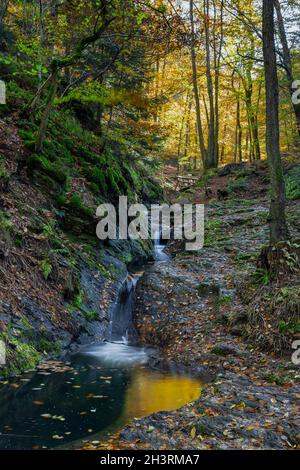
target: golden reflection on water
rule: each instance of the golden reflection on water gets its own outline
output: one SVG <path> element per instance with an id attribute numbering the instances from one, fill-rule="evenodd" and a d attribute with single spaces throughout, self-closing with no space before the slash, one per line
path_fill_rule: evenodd
<path id="1" fill-rule="evenodd" d="M 177 409 L 199 398 L 201 394 L 201 383 L 199 379 L 192 378 L 184 376 L 176 376 L 168 374 L 163 374 L 139 368 L 134 371 L 132 376 L 132 380 L 127 390 L 125 401 L 124 415 L 131 418 L 134 417 L 138 418 L 146 416 L 159 411 L 169 411 Z"/>

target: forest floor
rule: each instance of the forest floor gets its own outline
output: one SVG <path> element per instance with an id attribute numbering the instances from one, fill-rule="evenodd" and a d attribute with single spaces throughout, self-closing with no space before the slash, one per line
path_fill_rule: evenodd
<path id="1" fill-rule="evenodd" d="M 138 287 L 135 314 L 135 323 L 142 343 L 155 345 L 160 350 L 160 359 L 153 361 L 153 367 L 162 368 L 171 366 L 189 370 L 201 377 L 214 376 L 213 380 L 205 384 L 200 399 L 176 411 L 159 413 L 133 422 L 120 432 L 99 445 L 86 442 L 85 449 L 300 449 L 300 430 L 299 409 L 300 402 L 299 367 L 292 363 L 292 342 L 299 337 L 299 331 L 295 326 L 299 319 L 299 273 L 295 272 L 274 282 L 256 268 L 256 261 L 262 246 L 268 239 L 268 197 L 265 180 L 266 168 L 264 167 L 247 180 L 252 190 L 237 184 L 237 190 L 223 200 L 212 199 L 207 203 L 207 193 L 211 197 L 218 194 L 220 199 L 228 185 L 235 185 L 227 176 L 214 178 L 204 187 L 170 195 L 178 201 L 206 201 L 206 239 L 204 249 L 197 253 L 186 253 L 182 244 L 175 242 L 167 248 L 173 256 L 169 262 L 155 265 L 144 277 Z M 289 201 L 287 213 L 293 239 L 299 239 L 300 200 Z M 292 309 L 295 313 L 294 329 L 287 316 Z"/>

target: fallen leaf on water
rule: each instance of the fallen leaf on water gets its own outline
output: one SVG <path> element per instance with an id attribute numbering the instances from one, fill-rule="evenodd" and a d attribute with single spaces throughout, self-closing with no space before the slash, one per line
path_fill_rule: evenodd
<path id="1" fill-rule="evenodd" d="M 57 435 L 53 435 L 52 438 L 57 440 L 61 440 L 65 438 L 62 436 Z"/>

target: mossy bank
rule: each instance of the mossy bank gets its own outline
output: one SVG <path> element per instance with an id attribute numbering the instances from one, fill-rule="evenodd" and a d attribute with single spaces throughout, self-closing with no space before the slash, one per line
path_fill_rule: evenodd
<path id="1" fill-rule="evenodd" d="M 96 207 L 103 202 L 117 202 L 119 195 L 127 195 L 130 201 L 156 202 L 162 198 L 162 189 L 153 176 L 158 167 L 147 153 L 136 160 L 135 155 L 143 150 L 141 142 L 134 146 L 112 134 L 105 140 L 84 127 L 70 109 L 58 108 L 51 117 L 42 153 L 36 154 L 34 150 L 34 137 L 37 130 L 39 116 L 29 119 L 26 115 L 26 105 L 32 96 L 30 89 L 13 82 L 8 87 L 8 106 L 1 106 L 0 137 L 0 285 L 0 320 L 1 338 L 5 341 L 7 352 L 7 366 L 0 371 L 1 375 L 14 374 L 33 367 L 45 357 L 61 354 L 70 347 L 94 341 L 102 341 L 106 337 L 110 320 L 111 307 L 127 274 L 128 265 L 144 262 L 152 256 L 152 242 L 100 242 L 96 236 Z"/>

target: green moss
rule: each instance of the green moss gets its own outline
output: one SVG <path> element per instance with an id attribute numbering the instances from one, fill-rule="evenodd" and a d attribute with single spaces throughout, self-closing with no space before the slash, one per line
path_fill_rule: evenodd
<path id="1" fill-rule="evenodd" d="M 208 296 L 211 295 L 219 295 L 220 289 L 217 284 L 201 283 L 197 288 L 198 294 L 202 297 Z"/>
<path id="2" fill-rule="evenodd" d="M 0 211 L 0 231 L 7 232 L 12 232 L 13 230 L 13 226 L 10 220 L 10 219 L 9 215 L 5 212 L 4 211 Z"/>
<path id="3" fill-rule="evenodd" d="M 98 319 L 98 313 L 96 311 L 92 311 L 86 312 L 86 311 L 82 313 L 84 313 L 84 317 L 85 317 L 87 321 L 91 322 L 99 320 Z"/>
<path id="4" fill-rule="evenodd" d="M 66 182 L 67 176 L 65 172 L 62 169 L 60 165 L 52 163 L 43 155 L 32 155 L 28 161 L 28 168 L 32 171 L 39 171 L 44 173 L 52 178 L 56 181 L 62 184 Z"/>
<path id="5" fill-rule="evenodd" d="M 247 189 L 248 177 L 246 176 L 240 176 L 235 179 L 228 184 L 226 189 L 229 194 L 236 192 L 245 190 Z"/>
<path id="6" fill-rule="evenodd" d="M 64 206 L 72 215 L 74 214 L 87 219 L 91 221 L 93 221 L 94 213 L 94 211 L 90 208 L 86 206 L 82 200 L 80 195 L 78 193 L 74 193 L 68 201 L 65 201 Z"/>
<path id="7" fill-rule="evenodd" d="M 6 343 L 6 356 L 7 366 L 1 369 L 1 375 L 4 376 L 16 375 L 28 370 L 35 368 L 40 361 L 42 356 L 32 344 L 23 342 L 20 339 L 11 337 L 7 334 L 2 334 L 1 337 Z"/>
<path id="8" fill-rule="evenodd" d="M 128 253 L 124 253 L 119 256 L 120 262 L 121 260 L 124 264 L 128 265 L 133 262 L 133 257 L 131 253 L 129 251 Z"/>
<path id="9" fill-rule="evenodd" d="M 22 248 L 23 244 L 23 242 L 22 238 L 18 237 L 16 237 L 14 241 L 16 247 L 18 248 Z"/>
<path id="10" fill-rule="evenodd" d="M 84 297 L 84 293 L 83 290 L 80 290 L 78 294 L 75 297 L 73 302 L 73 306 L 79 309 L 81 309 L 83 302 Z"/>
<path id="11" fill-rule="evenodd" d="M 226 296 L 226 295 L 224 296 L 220 296 L 217 301 L 217 305 L 219 306 L 226 305 L 230 304 L 232 302 L 232 298 L 230 296 Z"/>
<path id="12" fill-rule="evenodd" d="M 61 345 L 60 343 L 56 341 L 57 342 L 50 341 L 44 338 L 41 338 L 37 343 L 35 347 L 36 349 L 39 353 L 52 354 L 56 355 L 60 353 L 62 349 Z"/>
<path id="13" fill-rule="evenodd" d="M 217 219 L 210 219 L 206 222 L 205 227 L 205 245 L 206 247 L 211 246 L 217 246 L 228 240 L 228 236 L 223 234 L 225 233 L 223 232 L 224 226 L 222 221 Z"/>
<path id="14" fill-rule="evenodd" d="M 203 188 L 207 186 L 212 178 L 216 176 L 217 176 L 218 172 L 216 169 L 210 169 L 205 172 L 199 180 L 198 185 L 198 187 Z"/>
<path id="15" fill-rule="evenodd" d="M 293 200 L 300 199 L 300 165 L 298 165 L 298 166 L 294 168 L 287 174 L 285 178 L 286 188 L 286 195 L 288 200 Z"/>
<path id="16" fill-rule="evenodd" d="M 9 174 L 5 167 L 4 160 L 2 156 L 0 154 L 0 184 L 2 180 L 2 182 L 5 183 L 9 181 Z"/>
<path id="17" fill-rule="evenodd" d="M 265 286 L 269 284 L 271 280 L 271 276 L 269 272 L 267 270 L 263 269 L 257 269 L 251 276 L 252 279 L 254 284 L 259 285 L 265 285 Z"/>
<path id="18" fill-rule="evenodd" d="M 42 260 L 40 264 L 40 268 L 43 276 L 45 280 L 48 280 L 49 277 L 52 272 L 53 268 L 53 267 L 49 259 L 47 258 L 43 260 Z"/>

